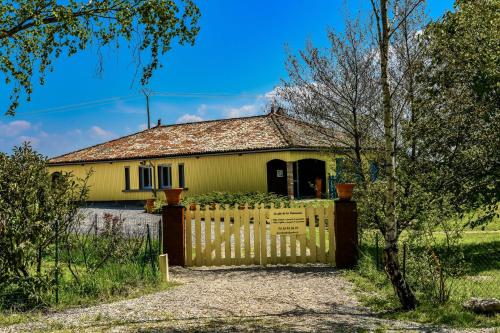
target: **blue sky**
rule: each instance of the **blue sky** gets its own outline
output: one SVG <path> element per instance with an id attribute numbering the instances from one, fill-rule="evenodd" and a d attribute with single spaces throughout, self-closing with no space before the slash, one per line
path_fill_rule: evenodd
<path id="1" fill-rule="evenodd" d="M 326 28 L 341 30 L 343 25 L 343 15 L 346 9 L 343 0 L 246 0 L 211 0 L 198 2 L 202 13 L 200 23 L 201 29 L 194 46 L 174 46 L 173 50 L 161 59 L 165 67 L 157 72 L 147 87 L 153 91 L 164 94 L 151 96 L 151 112 L 152 124 L 160 117 L 163 124 L 198 120 L 251 115 L 263 113 L 267 95 L 286 75 L 284 64 L 286 55 L 285 44 L 293 53 L 302 48 L 308 39 L 318 46 L 326 45 Z M 55 72 L 48 74 L 45 86 L 35 85 L 31 103 L 23 102 L 15 117 L 0 115 L 0 151 L 9 152 L 13 146 L 29 140 L 39 152 L 49 156 L 54 156 L 141 130 L 146 127 L 145 99 L 140 94 L 141 87 L 134 78 L 135 68 L 131 63 L 130 49 L 123 47 L 119 50 L 103 49 L 104 69 L 102 75 L 97 75 L 98 60 L 96 50 L 87 50 L 70 58 L 60 58 L 55 63 Z M 429 17 L 436 18 L 452 7 L 453 0 L 429 0 L 427 6 Z M 3 85 L 0 89 L 0 110 L 5 110 L 8 104 L 9 90 Z M 349 0 L 347 9 L 353 14 L 368 3 L 363 0 Z"/>

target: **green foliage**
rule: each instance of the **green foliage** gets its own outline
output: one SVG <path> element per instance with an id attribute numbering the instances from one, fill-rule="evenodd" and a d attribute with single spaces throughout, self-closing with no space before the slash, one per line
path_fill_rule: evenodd
<path id="1" fill-rule="evenodd" d="M 199 31 L 198 22 L 200 11 L 192 0 L 169 1 L 165 0 L 100 0 L 84 1 L 70 0 L 66 1 L 48 0 L 5 0 L 0 3 L 0 71 L 4 76 L 6 84 L 12 84 L 11 104 L 6 113 L 13 114 L 19 103 L 20 96 L 23 92 L 29 100 L 33 87 L 33 79 L 39 78 L 40 85 L 44 83 L 46 72 L 54 70 L 53 64 L 54 60 L 64 54 L 70 56 L 91 46 L 95 47 L 100 51 L 102 47 L 118 47 L 122 44 L 127 45 L 132 51 L 138 66 L 142 66 L 141 84 L 145 85 L 156 69 L 162 66 L 159 57 L 170 50 L 174 42 L 181 44 L 193 44 Z"/>
<path id="2" fill-rule="evenodd" d="M 45 158 L 34 151 L 27 145 L 14 148 L 12 155 L 0 154 L 0 290 L 12 295 L 17 294 L 16 298 L 23 300 L 28 307 L 41 301 L 40 294 L 52 285 L 52 274 L 41 270 L 43 252 L 55 242 L 54 226 L 57 220 L 59 224 L 59 230 L 63 233 L 71 226 L 79 203 L 86 197 L 87 192 L 86 179 L 77 179 L 68 174 L 59 174 L 53 178 L 48 172 Z"/>
<path id="3" fill-rule="evenodd" d="M 456 11 L 447 13 L 443 18 L 431 24 L 426 28 L 422 39 L 424 59 L 417 72 L 416 121 L 406 132 L 417 139 L 418 152 L 416 161 L 407 171 L 408 177 L 415 177 L 424 190 L 438 196 L 446 196 L 455 212 L 468 213 L 482 207 L 484 213 L 469 222 L 473 225 L 485 224 L 494 217 L 500 195 L 500 114 L 499 110 L 500 100 L 500 41 L 497 34 L 500 29 L 500 1 L 494 0 L 464 1 L 460 0 L 455 3 Z"/>
<path id="4" fill-rule="evenodd" d="M 274 204 L 289 203 L 289 198 L 272 193 L 254 192 L 213 192 L 195 196 L 188 196 L 183 201 L 186 205 L 194 203 L 203 207 L 215 204 L 218 204 L 222 206 L 227 205 L 231 206 L 248 204 L 251 208 L 258 204 L 264 204 L 268 205 Z"/>
<path id="5" fill-rule="evenodd" d="M 220 192 L 216 191 L 209 193 L 191 196 L 187 196 L 182 199 L 182 203 L 187 206 L 194 204 L 199 205 L 203 208 L 206 206 L 212 206 L 217 204 L 224 208 L 225 204 L 231 206 L 248 204 L 251 209 L 258 204 L 265 204 L 267 208 L 273 205 L 278 206 L 283 203 L 285 206 L 289 207 L 290 201 L 287 197 L 278 195 L 273 193 L 253 192 Z M 166 203 L 160 200 L 156 200 L 153 213 L 161 213 L 162 206 Z"/>
<path id="6" fill-rule="evenodd" d="M 146 250 L 144 233 L 137 228 L 128 229 L 124 228 L 124 220 L 119 216 L 104 214 L 102 224 L 97 225 L 97 218 L 92 225 L 86 225 L 78 209 L 88 192 L 87 179 L 78 179 L 69 174 L 49 174 L 46 165 L 46 159 L 25 145 L 14 150 L 12 155 L 0 154 L 0 310 L 28 310 L 55 305 L 54 290 L 59 286 L 60 306 L 90 303 L 108 299 L 133 295 L 140 291 L 161 287 L 155 265 L 150 269 L 145 267 Z M 155 243 L 147 254 L 156 258 L 157 248 Z M 56 268 L 56 234 L 59 245 L 59 261 Z M 59 283 L 54 279 L 58 271 Z M 155 262 L 155 258 L 148 258 Z"/>

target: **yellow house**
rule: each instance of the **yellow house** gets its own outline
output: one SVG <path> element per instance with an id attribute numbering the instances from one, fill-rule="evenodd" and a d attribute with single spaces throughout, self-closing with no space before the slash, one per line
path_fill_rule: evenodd
<path id="1" fill-rule="evenodd" d="M 227 191 L 231 192 L 246 191 L 271 192 L 301 198 L 327 194 L 327 176 L 334 167 L 335 155 L 342 147 L 335 150 L 332 136 L 326 135 L 313 125 L 296 120 L 276 112 L 267 115 L 171 125 L 159 125 L 147 130 L 53 158 L 49 162 L 50 172 L 72 172 L 75 176 L 84 177 L 91 169 L 89 201 L 110 201 L 145 200 L 153 197 L 156 189 L 160 198 L 164 198 L 161 188 L 182 187 L 185 195 L 193 195 L 214 191 Z"/>

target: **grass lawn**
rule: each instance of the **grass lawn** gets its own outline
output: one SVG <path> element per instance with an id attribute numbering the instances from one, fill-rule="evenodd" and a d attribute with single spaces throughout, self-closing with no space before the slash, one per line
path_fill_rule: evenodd
<path id="1" fill-rule="evenodd" d="M 358 270 L 346 271 L 345 276 L 355 284 L 359 299 L 365 305 L 376 311 L 384 318 L 393 319 L 409 320 L 439 325 L 447 325 L 455 327 L 500 327 L 500 315 L 492 316 L 478 315 L 464 309 L 462 304 L 472 297 L 489 298 L 500 298 L 500 223 L 498 219 L 483 230 L 479 229 L 469 230 L 465 233 L 460 245 L 464 248 L 465 261 L 467 268 L 464 274 L 449 281 L 452 289 L 450 300 L 445 304 L 441 305 L 435 302 L 423 301 L 415 311 L 406 312 L 397 310 L 400 305 L 384 272 L 375 268 L 375 258 L 369 254 L 374 253 L 372 237 L 361 245 L 365 252 L 361 259 Z M 383 248 L 383 241 L 380 236 L 379 247 Z M 403 240 L 406 235 L 402 235 Z"/>

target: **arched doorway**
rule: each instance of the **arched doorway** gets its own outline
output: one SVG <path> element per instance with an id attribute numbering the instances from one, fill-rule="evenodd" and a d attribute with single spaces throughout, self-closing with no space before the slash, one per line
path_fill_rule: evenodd
<path id="1" fill-rule="evenodd" d="M 288 195 L 287 180 L 287 170 L 286 161 L 275 159 L 267 162 L 267 182 L 268 192 L 272 192 L 284 196 Z"/>
<path id="2" fill-rule="evenodd" d="M 316 197 L 319 193 L 322 197 L 326 192 L 326 164 L 324 161 L 315 159 L 304 159 L 298 161 L 295 167 L 295 179 L 299 180 L 295 184 L 295 191 L 297 198 L 309 198 Z"/>

